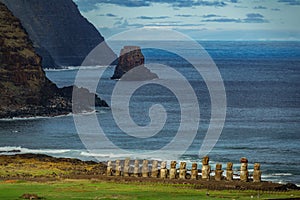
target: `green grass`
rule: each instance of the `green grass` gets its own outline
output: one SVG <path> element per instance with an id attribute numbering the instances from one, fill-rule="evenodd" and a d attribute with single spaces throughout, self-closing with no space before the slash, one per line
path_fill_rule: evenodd
<path id="1" fill-rule="evenodd" d="M 22 195 L 27 193 L 32 194 L 37 194 L 38 196 L 48 200 L 88 199 L 178 199 L 182 200 L 189 199 L 189 200 L 196 199 L 241 199 L 258 199 L 258 193 L 259 195 L 259 199 L 286 198 L 291 198 L 300 197 L 300 191 L 278 192 L 274 192 L 270 193 L 266 192 L 250 191 L 239 191 L 235 190 L 231 191 L 228 190 L 224 191 L 197 190 L 192 188 L 192 186 L 182 185 L 169 185 L 158 183 L 117 183 L 100 181 L 78 180 L 63 180 L 65 181 L 60 181 L 41 183 L 25 181 L 8 182 L 2 181 L 0 183 L 0 200 L 14 200 L 19 199 Z M 210 196 L 206 196 L 208 192 Z"/>

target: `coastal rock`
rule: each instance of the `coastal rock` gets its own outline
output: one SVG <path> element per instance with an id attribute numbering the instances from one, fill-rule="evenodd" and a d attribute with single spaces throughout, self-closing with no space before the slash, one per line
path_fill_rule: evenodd
<path id="1" fill-rule="evenodd" d="M 118 59 L 118 64 L 115 69 L 114 73 L 111 79 L 115 79 L 130 80 L 136 81 L 151 80 L 158 78 L 159 77 L 144 66 L 145 60 L 144 55 L 143 55 L 139 46 L 126 46 L 120 51 L 120 55 Z M 131 71 L 130 75 L 126 77 L 121 78 L 124 74 L 129 72 L 130 71 Z"/>
<path id="2" fill-rule="evenodd" d="M 57 1 L 41 0 L 0 0 L 2 2 L 11 10 L 16 17 L 20 19 L 24 27 L 33 43 L 35 50 L 42 58 L 42 66 L 45 68 L 57 68 L 60 66 L 80 66 L 87 55 L 99 44 L 103 42 L 102 50 L 97 56 L 98 65 L 107 65 L 111 63 L 101 63 L 101 61 L 114 60 L 116 56 L 110 48 L 105 44 L 104 39 L 94 26 L 80 14 L 76 4 L 71 0 L 61 0 Z M 111 59 L 107 59 L 108 56 Z"/>
<path id="3" fill-rule="evenodd" d="M 41 65 L 41 57 L 37 55 L 29 38 L 21 23 L 7 8 L 4 4 L 0 3 L 0 88 L 0 118 L 26 117 L 43 116 L 53 116 L 67 114 L 72 112 L 72 95 L 73 89 L 87 95 L 87 99 L 96 99 L 95 103 L 99 106 L 107 106 L 107 104 L 96 96 L 85 89 L 73 87 L 59 88 L 46 77 Z M 90 110 L 89 106 L 81 105 L 82 110 Z"/>

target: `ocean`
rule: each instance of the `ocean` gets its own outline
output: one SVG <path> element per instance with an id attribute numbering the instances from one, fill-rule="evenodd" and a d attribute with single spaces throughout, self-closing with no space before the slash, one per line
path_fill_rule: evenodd
<path id="1" fill-rule="evenodd" d="M 234 162 L 234 169 L 238 174 L 240 157 L 248 157 L 250 173 L 255 162 L 261 163 L 262 179 L 283 183 L 292 182 L 300 185 L 300 58 L 300 42 L 254 41 L 198 41 L 208 53 L 218 68 L 224 83 L 227 103 L 226 118 L 222 132 L 215 146 L 209 153 L 210 163 L 214 169 L 216 163 L 222 163 L 225 170 L 227 162 Z M 72 157 L 87 160 L 95 160 L 95 156 L 100 160 L 113 160 L 124 156 L 99 147 L 96 153 L 88 150 L 76 126 L 72 115 L 49 118 L 6 119 L 0 120 L 0 154 L 10 154 L 6 151 L 18 150 L 22 153 L 42 153 L 58 157 Z M 141 151 L 146 152 L 159 149 L 172 142 L 181 121 L 180 102 L 170 89 L 154 84 L 148 84 L 135 91 L 129 101 L 130 118 L 139 126 L 147 126 L 152 120 L 149 116 L 149 108 L 156 104 L 161 104 L 167 112 L 167 118 L 162 130 L 155 135 L 148 138 L 142 138 L 126 135 L 116 124 L 111 108 L 97 108 L 95 115 L 107 137 L 118 148 L 131 152 Z M 201 164 L 200 148 L 210 124 L 211 112 L 211 103 L 209 90 L 203 78 L 187 61 L 170 52 L 149 48 L 151 49 L 143 49 L 146 63 L 158 63 L 170 66 L 186 77 L 197 97 L 200 110 L 199 127 L 194 138 L 184 137 L 181 141 L 192 139 L 191 144 L 179 159 L 188 162 L 189 167 L 193 161 Z M 97 94 L 111 105 L 111 98 L 114 88 L 119 81 L 110 80 L 115 67 L 109 67 L 95 66 L 81 69 L 91 74 L 104 70 L 97 88 Z M 79 67 L 69 67 L 62 70 L 46 70 L 46 75 L 54 82 L 61 87 L 73 84 Z M 181 44 L 174 42 L 171 47 L 193 55 L 195 50 Z M 172 155 L 176 150 L 164 154 L 172 160 Z M 89 137 L 97 139 L 97 132 Z M 148 159 L 160 159 L 156 157 L 151 158 L 148 153 Z M 89 119 L 89 113 L 82 117 Z M 97 144 L 96 140 L 90 142 Z M 143 43 L 137 43 L 142 47 Z"/>

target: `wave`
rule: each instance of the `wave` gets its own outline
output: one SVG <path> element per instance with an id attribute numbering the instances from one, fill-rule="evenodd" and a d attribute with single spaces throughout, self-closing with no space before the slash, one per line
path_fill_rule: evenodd
<path id="1" fill-rule="evenodd" d="M 53 118 L 57 118 L 64 117 L 73 116 L 73 114 L 71 113 L 63 115 L 51 116 L 43 116 L 27 117 L 21 117 L 5 118 L 0 118 L 0 121 L 13 121 L 28 120 L 46 119 Z"/>
<path id="2" fill-rule="evenodd" d="M 65 66 L 61 68 L 57 69 L 53 68 L 46 68 L 43 70 L 47 72 L 56 71 L 54 72 L 59 71 L 73 71 L 81 69 L 82 70 L 89 70 L 98 69 L 110 67 L 115 67 L 115 65 L 104 66 L 100 65 L 95 65 L 97 66 Z"/>
<path id="3" fill-rule="evenodd" d="M 15 154 L 29 153 L 42 154 L 60 154 L 67 153 L 73 150 L 67 149 L 31 149 L 20 147 L 7 146 L 5 147 L 0 147 L 0 155 Z"/>

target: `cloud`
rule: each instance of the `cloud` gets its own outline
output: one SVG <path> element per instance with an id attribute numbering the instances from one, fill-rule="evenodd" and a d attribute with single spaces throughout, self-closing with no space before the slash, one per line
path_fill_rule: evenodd
<path id="1" fill-rule="evenodd" d="M 184 14 L 178 14 L 174 16 L 178 17 L 195 17 L 197 15 Z"/>
<path id="2" fill-rule="evenodd" d="M 253 9 L 267 9 L 267 7 L 263 6 L 257 6 L 253 7 Z"/>
<path id="3" fill-rule="evenodd" d="M 210 22 L 227 23 L 269 23 L 269 21 L 264 18 L 264 16 L 258 13 L 248 13 L 244 19 L 236 18 L 221 18 L 205 19 L 201 21 L 204 22 Z"/>
<path id="4" fill-rule="evenodd" d="M 198 0 L 194 1 L 180 0 L 173 0 L 175 1 L 170 0 L 165 0 L 159 1 L 161 0 L 154 0 L 160 2 L 166 1 L 165 2 L 165 3 L 169 2 L 168 3 L 172 4 L 173 7 L 186 7 L 203 6 L 208 6 L 219 7 L 223 7 L 227 5 L 225 2 L 221 1 L 210 1 Z"/>
<path id="5" fill-rule="evenodd" d="M 229 0 L 229 2 L 234 3 L 239 3 L 239 0 Z"/>
<path id="6" fill-rule="evenodd" d="M 106 16 L 109 17 L 116 17 L 118 16 L 111 13 L 107 13 Z"/>
<path id="7" fill-rule="evenodd" d="M 169 22 L 165 22 L 163 23 L 154 23 L 144 25 L 148 27 L 150 27 L 148 26 L 155 27 L 196 27 L 203 26 L 206 24 L 199 24 L 193 23 L 187 24 L 175 23 Z"/>
<path id="8" fill-rule="evenodd" d="M 287 5 L 292 5 L 295 6 L 293 5 L 299 6 L 300 4 L 300 0 L 278 0 L 279 3 L 285 3 Z"/>
<path id="9" fill-rule="evenodd" d="M 170 17 L 166 16 L 160 16 L 156 17 L 144 16 L 139 16 L 141 17 L 137 17 L 137 19 L 149 20 L 158 19 L 166 19 Z"/>
<path id="10" fill-rule="evenodd" d="M 111 4 L 126 7 L 148 7 L 155 3 L 169 4 L 173 7 L 187 7 L 204 6 L 223 7 L 227 5 L 224 1 L 216 0 L 195 0 L 191 1 L 187 0 L 74 0 L 81 10 L 85 12 L 97 9 L 99 5 L 104 4 Z M 235 0 L 228 1 L 233 3 L 238 2 Z"/>
<path id="11" fill-rule="evenodd" d="M 201 17 L 206 18 L 218 17 L 222 17 L 222 16 L 214 14 L 207 14 L 209 15 L 204 15 Z"/>
<path id="12" fill-rule="evenodd" d="M 240 23 L 241 21 L 241 19 L 227 18 L 218 18 L 216 19 L 210 19 L 202 20 L 202 22 L 215 22 L 224 23 L 231 22 Z"/>
<path id="13" fill-rule="evenodd" d="M 264 16 L 258 13 L 249 13 L 248 15 L 247 13 L 247 18 L 263 18 Z"/>
<path id="14" fill-rule="evenodd" d="M 123 19 L 123 20 L 116 21 L 114 24 L 114 28 L 121 29 L 128 29 L 130 27 L 141 28 L 145 26 L 143 24 L 133 23 L 134 24 L 129 23 L 127 19 Z"/>
<path id="15" fill-rule="evenodd" d="M 247 18 L 243 19 L 243 22 L 246 23 L 268 23 L 269 21 L 265 19 L 264 20 L 264 16 L 258 13 L 249 13 L 248 15 L 247 13 Z"/>

